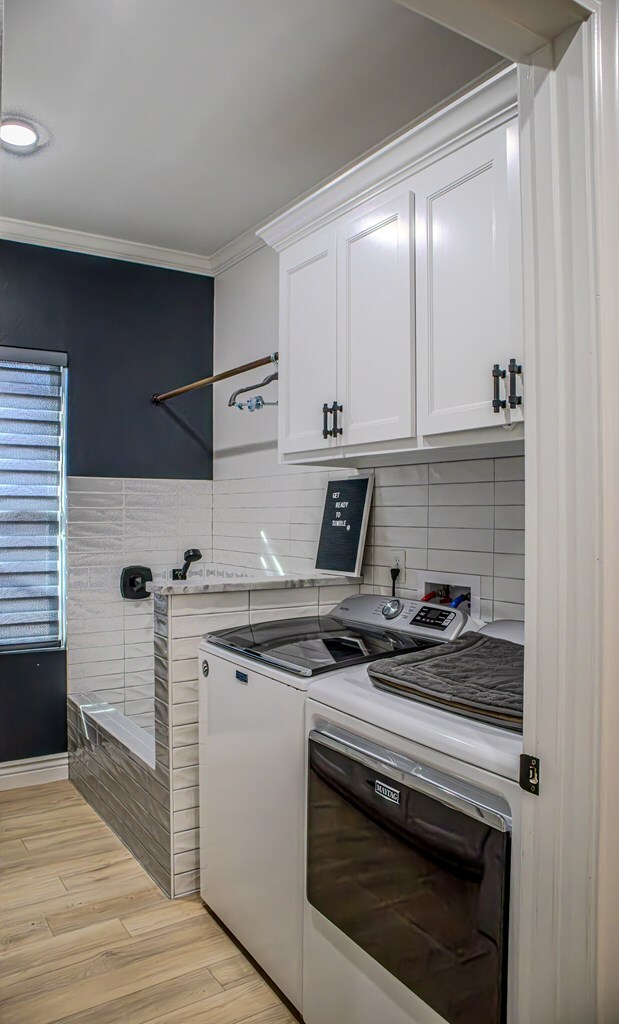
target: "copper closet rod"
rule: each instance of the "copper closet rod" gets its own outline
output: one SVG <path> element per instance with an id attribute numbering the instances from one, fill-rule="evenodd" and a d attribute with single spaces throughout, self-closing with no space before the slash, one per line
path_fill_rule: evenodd
<path id="1" fill-rule="evenodd" d="M 276 352 L 269 355 L 226 371 L 211 376 L 176 389 L 163 393 L 157 393 L 152 396 L 152 403 L 159 404 L 186 393 L 206 387 L 215 383 L 271 363 L 277 362 L 280 353 Z"/>

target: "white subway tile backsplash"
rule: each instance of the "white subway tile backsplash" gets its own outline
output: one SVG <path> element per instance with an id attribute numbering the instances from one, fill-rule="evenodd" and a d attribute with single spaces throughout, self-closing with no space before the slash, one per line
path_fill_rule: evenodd
<path id="1" fill-rule="evenodd" d="M 423 548 L 427 547 L 428 541 L 428 530 L 424 528 L 390 527 L 373 527 L 371 540 L 374 546 Z"/>
<path id="2" fill-rule="evenodd" d="M 123 498 L 122 493 L 98 493 L 83 491 L 77 491 L 69 490 L 67 496 L 67 504 L 70 511 L 73 508 L 86 509 L 114 509 L 123 507 Z"/>
<path id="3" fill-rule="evenodd" d="M 413 569 L 425 569 L 427 566 L 427 546 L 420 548 L 405 548 L 406 570 Z M 391 566 L 393 562 L 393 547 L 383 546 L 375 547 L 372 561 L 375 566 Z"/>
<path id="4" fill-rule="evenodd" d="M 428 549 L 428 571 L 433 570 L 454 573 L 462 573 L 478 575 L 492 575 L 493 569 L 493 553 L 455 551 Z"/>
<path id="5" fill-rule="evenodd" d="M 290 515 L 290 523 L 308 524 L 319 525 L 322 519 L 322 509 L 319 507 L 301 507 L 293 506 L 290 510 L 286 509 L 278 509 L 277 512 L 283 516 Z"/>
<path id="6" fill-rule="evenodd" d="M 428 487 L 424 485 L 394 487 L 396 486 L 376 487 L 374 493 L 374 503 L 376 508 L 383 506 L 396 506 L 400 507 L 404 505 L 413 506 L 426 506 L 428 501 Z"/>
<path id="7" fill-rule="evenodd" d="M 431 484 L 429 490 L 429 500 L 430 506 L 443 505 L 494 505 L 494 483 L 483 482 L 476 483 Z"/>
<path id="8" fill-rule="evenodd" d="M 466 551 L 493 552 L 494 533 L 493 529 L 438 528 L 430 528 L 428 532 L 428 546 L 431 548 L 455 551 Z"/>
<path id="9" fill-rule="evenodd" d="M 494 525 L 495 509 L 493 505 L 486 506 L 480 505 L 459 506 L 439 505 L 429 507 L 429 527 L 448 528 L 493 529 Z"/>
<path id="10" fill-rule="evenodd" d="M 524 579 L 524 556 L 520 555 L 506 554 L 496 554 L 494 557 L 494 577 L 506 577 L 516 579 Z"/>
<path id="11" fill-rule="evenodd" d="M 500 481 L 511 481 L 516 480 L 520 481 L 524 480 L 524 457 L 508 457 L 495 460 L 495 480 Z"/>
<path id="12" fill-rule="evenodd" d="M 498 601 L 494 600 L 494 619 L 513 619 L 523 621 L 525 617 L 524 606 L 525 605 Z"/>
<path id="13" fill-rule="evenodd" d="M 494 467 L 492 459 L 477 459 L 466 461 L 433 463 L 429 465 L 429 484 L 437 484 L 485 482 L 494 481 Z"/>
<path id="14" fill-rule="evenodd" d="M 71 493 L 87 492 L 114 493 L 123 494 L 124 478 L 95 477 L 71 477 L 69 481 L 69 489 Z"/>
<path id="15" fill-rule="evenodd" d="M 494 596 L 496 601 L 524 604 L 524 580 L 504 578 L 497 577 L 494 583 Z"/>
<path id="16" fill-rule="evenodd" d="M 495 552 L 499 553 L 518 554 L 524 555 L 524 530 L 507 530 L 497 529 L 495 532 Z"/>
<path id="17" fill-rule="evenodd" d="M 104 643 L 104 646 L 71 646 L 68 651 L 67 661 L 70 666 L 74 666 L 81 663 L 111 661 L 118 661 L 124 658 L 125 649 L 123 643 Z M 115 640 L 122 639 L 122 634 L 111 634 Z"/>
<path id="18" fill-rule="evenodd" d="M 502 506 L 496 506 L 495 511 L 495 525 L 496 529 L 520 529 L 524 530 L 525 522 L 525 512 L 524 505 L 515 505 L 511 506 L 506 505 Z"/>
<path id="19" fill-rule="evenodd" d="M 495 503 L 497 506 L 502 505 L 524 505 L 524 481 L 512 481 L 504 482 L 498 481 L 495 485 Z"/>
<path id="20" fill-rule="evenodd" d="M 222 481 L 69 480 L 69 668 L 71 689 L 96 689 L 149 729 L 148 695 L 153 692 L 153 603 L 128 604 L 118 596 L 118 575 L 123 564 L 150 564 L 157 579 L 168 579 L 188 546 L 201 548 L 204 558 L 242 568 L 300 572 L 313 570 L 327 474 L 323 469 L 309 472 L 283 471 L 270 477 Z M 375 494 L 363 565 L 365 591 L 390 592 L 394 548 L 405 552 L 406 572 L 398 593 L 416 598 L 430 571 L 480 577 L 482 616 L 524 614 L 524 460 L 519 458 L 452 461 L 378 468 L 375 475 Z M 175 667 L 172 688 L 172 717 L 174 729 L 188 729 L 183 747 L 194 747 L 197 716 L 197 645 L 203 632 L 244 622 L 328 611 L 341 597 L 339 588 L 324 588 L 320 595 L 302 590 L 255 591 L 250 612 L 247 602 L 240 608 L 237 594 L 215 595 L 212 610 L 190 595 L 177 599 L 173 633 Z M 197 798 L 190 777 L 177 774 L 194 766 L 176 767 L 175 813 L 195 809 Z M 193 578 L 203 578 L 204 562 L 190 569 Z M 192 801 L 186 808 L 178 805 L 182 794 Z M 185 832 L 194 827 L 188 817 Z M 176 732 L 178 746 L 184 734 Z"/>
<path id="21" fill-rule="evenodd" d="M 122 645 L 122 620 L 119 630 L 111 630 L 103 632 L 83 632 L 80 630 L 74 633 L 70 633 L 71 641 L 68 653 L 69 659 L 79 651 L 83 649 L 102 647 L 113 647 L 117 645 Z M 124 653 L 125 648 L 123 644 L 122 648 Z"/>
<path id="22" fill-rule="evenodd" d="M 374 507 L 371 516 L 371 523 L 376 526 L 426 527 L 428 523 L 428 510 L 427 505 L 421 506 L 388 506 Z"/>
<path id="23" fill-rule="evenodd" d="M 406 465 L 404 466 L 378 468 L 375 472 L 375 486 L 380 487 L 416 485 L 423 485 L 428 483 L 428 465 Z"/>

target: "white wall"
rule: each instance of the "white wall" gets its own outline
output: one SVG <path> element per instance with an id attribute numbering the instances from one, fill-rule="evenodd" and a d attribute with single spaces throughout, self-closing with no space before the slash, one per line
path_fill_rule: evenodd
<path id="1" fill-rule="evenodd" d="M 482 618 L 524 618 L 524 458 L 497 458 L 377 468 L 375 492 L 364 559 L 364 584 L 373 591 L 386 591 L 390 584 L 389 568 L 395 551 L 406 550 L 406 574 L 397 589 L 404 596 L 420 596 L 428 579 L 443 583 L 440 574 L 450 574 L 478 593 Z M 216 385 L 214 407 L 213 559 L 236 566 L 303 572 L 313 569 L 327 470 L 280 465 L 277 460 L 277 408 L 251 413 L 228 408 L 227 401 L 233 388 L 262 379 L 262 369 Z M 265 247 L 217 277 L 215 285 L 215 372 L 252 360 L 278 348 L 278 256 Z M 277 397 L 277 385 L 270 385 L 261 393 L 271 401 Z"/>
<path id="2" fill-rule="evenodd" d="M 278 258 L 274 250 L 264 247 L 215 279 L 214 373 L 217 373 L 276 351 L 278 346 Z M 263 379 L 272 369 L 267 366 L 220 383 L 214 386 L 214 480 L 277 472 L 276 436 L 277 432 L 277 408 L 267 408 L 255 413 L 228 408 L 229 395 L 236 389 Z M 260 391 L 266 400 L 275 400 L 277 396 L 277 382 Z"/>

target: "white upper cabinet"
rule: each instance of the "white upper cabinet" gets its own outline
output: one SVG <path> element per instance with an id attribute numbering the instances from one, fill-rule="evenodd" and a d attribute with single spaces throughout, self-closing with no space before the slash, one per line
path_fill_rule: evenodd
<path id="1" fill-rule="evenodd" d="M 285 251 L 280 258 L 280 351 L 279 450 L 284 454 L 327 448 L 337 442 L 323 436 L 323 405 L 332 405 L 336 398 L 336 233 L 330 228 L 315 233 Z"/>
<path id="2" fill-rule="evenodd" d="M 413 198 L 407 186 L 396 190 L 378 202 L 366 204 L 361 215 L 357 212 L 338 223 L 337 244 L 337 398 L 342 407 L 342 445 L 357 445 L 409 437 L 414 434 L 414 347 L 412 333 L 412 224 Z"/>
<path id="3" fill-rule="evenodd" d="M 517 129 L 514 124 L 500 127 L 450 154 L 414 177 L 416 201 L 416 287 L 418 434 L 425 435 L 505 424 L 522 419 L 522 404 L 493 411 L 493 365 L 508 371 L 511 358 L 522 365 L 521 288 Z M 500 402 L 508 400 L 510 372 L 498 378 Z M 517 394 L 522 396 L 522 378 L 518 375 L 511 380 Z"/>
<path id="4" fill-rule="evenodd" d="M 523 438 L 522 294 L 516 70 L 510 67 L 334 179 L 265 226 L 259 234 L 280 252 L 280 322 L 279 453 L 283 461 L 300 462 L 382 455 L 448 446 L 498 443 Z"/>

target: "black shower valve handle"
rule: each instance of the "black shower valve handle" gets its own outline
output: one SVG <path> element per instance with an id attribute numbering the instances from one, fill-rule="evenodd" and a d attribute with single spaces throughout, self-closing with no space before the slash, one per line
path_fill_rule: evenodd
<path id="1" fill-rule="evenodd" d="M 193 562 L 202 558 L 202 552 L 198 549 L 189 549 L 184 552 L 184 563 L 181 569 L 177 569 L 173 570 L 173 580 L 186 580 L 189 567 Z"/>

